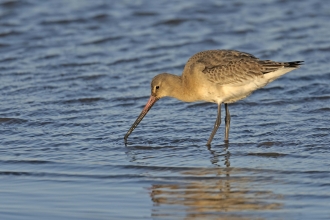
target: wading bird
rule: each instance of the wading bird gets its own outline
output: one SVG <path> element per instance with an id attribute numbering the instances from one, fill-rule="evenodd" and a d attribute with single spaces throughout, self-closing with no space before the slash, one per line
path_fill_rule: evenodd
<path id="1" fill-rule="evenodd" d="M 126 145 L 128 137 L 155 103 L 159 99 L 166 96 L 173 97 L 185 102 L 205 101 L 218 104 L 217 117 L 212 132 L 207 142 L 207 146 L 211 144 L 212 140 L 220 125 L 221 121 L 221 104 L 224 103 L 226 112 L 225 121 L 225 142 L 228 142 L 229 137 L 230 115 L 228 107 L 228 103 L 233 103 L 246 97 L 256 90 L 263 87 L 279 77 L 299 67 L 304 61 L 283 62 L 279 62 L 268 60 L 261 60 L 250 54 L 243 52 L 232 50 L 210 50 L 200 52 L 192 56 L 187 62 L 181 76 L 165 73 L 161 73 L 153 78 L 151 84 L 151 95 L 146 105 L 136 120 L 126 134 L 124 138 Z"/>

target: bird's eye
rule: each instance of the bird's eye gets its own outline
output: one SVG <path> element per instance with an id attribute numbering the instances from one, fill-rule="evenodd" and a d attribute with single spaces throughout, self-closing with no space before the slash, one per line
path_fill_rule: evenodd
<path id="1" fill-rule="evenodd" d="M 159 88 L 159 86 L 154 87 L 158 90 Z"/>

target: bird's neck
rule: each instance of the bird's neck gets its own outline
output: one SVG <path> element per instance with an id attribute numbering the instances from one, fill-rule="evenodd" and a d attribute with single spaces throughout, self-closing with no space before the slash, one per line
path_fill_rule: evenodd
<path id="1" fill-rule="evenodd" d="M 173 97 L 182 101 L 187 102 L 192 102 L 197 101 L 196 97 L 194 93 L 190 88 L 186 81 L 180 76 L 174 75 L 171 74 L 171 79 L 170 81 L 171 85 L 171 89 L 169 92 L 168 96 Z"/>

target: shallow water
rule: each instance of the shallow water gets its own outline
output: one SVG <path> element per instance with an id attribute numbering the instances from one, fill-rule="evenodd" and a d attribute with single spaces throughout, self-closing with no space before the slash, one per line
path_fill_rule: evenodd
<path id="1" fill-rule="evenodd" d="M 0 133 L 0 219 L 257 219 L 330 219 L 330 128 L 330 73 L 328 68 L 330 56 L 330 5 L 320 1 L 284 1 L 280 0 L 258 1 L 101 1 L 76 0 L 28 1 L 2 0 L 0 4 Z M 195 53 L 206 49 L 235 49 L 251 53 L 261 58 L 282 61 L 305 60 L 305 66 L 289 73 L 243 100 L 229 106 L 231 114 L 230 144 L 223 144 L 224 128 L 222 124 L 211 146 L 205 146 L 216 117 L 217 105 L 208 103 L 184 103 L 168 98 L 158 101 L 124 145 L 123 137 L 142 109 L 150 94 L 150 80 L 157 74 L 164 71 L 180 74 L 188 58 Z"/>

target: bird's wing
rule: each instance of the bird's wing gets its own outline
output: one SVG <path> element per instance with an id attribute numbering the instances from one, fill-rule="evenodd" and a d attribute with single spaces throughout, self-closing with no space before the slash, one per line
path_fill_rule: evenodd
<path id="1" fill-rule="evenodd" d="M 247 81 L 254 78 L 258 75 L 262 75 L 262 68 L 260 64 L 258 64 L 259 59 L 250 54 L 237 51 L 229 50 L 211 50 L 209 51 L 204 51 L 196 54 L 188 60 L 187 64 L 192 66 L 189 68 L 194 70 L 192 71 L 200 71 L 205 74 L 205 77 L 210 81 L 219 85 L 234 84 L 242 82 Z"/>
<path id="2" fill-rule="evenodd" d="M 232 84 L 240 83 L 245 82 L 252 80 L 258 76 L 263 74 L 262 73 L 260 65 L 259 66 L 257 62 L 249 62 L 243 61 L 237 60 L 239 61 L 230 61 L 223 65 L 214 66 L 210 67 L 204 67 L 206 68 L 202 71 L 210 81 L 219 85 Z"/>
<path id="3" fill-rule="evenodd" d="M 296 62 L 276 62 L 269 60 L 261 60 L 257 58 L 250 54 L 242 52 L 230 50 L 211 50 L 209 51 L 205 51 L 198 53 L 193 56 L 188 60 L 187 64 L 190 65 L 190 69 L 194 69 L 194 71 L 200 71 L 205 74 L 206 78 L 210 81 L 219 85 L 232 84 L 237 84 L 250 81 L 261 75 L 276 71 L 277 70 L 284 67 L 292 68 L 296 68 L 302 63 Z"/>

